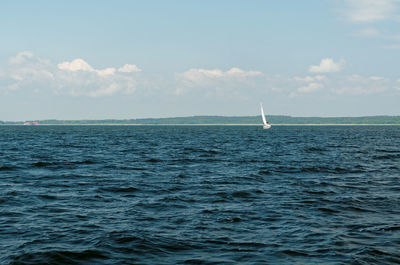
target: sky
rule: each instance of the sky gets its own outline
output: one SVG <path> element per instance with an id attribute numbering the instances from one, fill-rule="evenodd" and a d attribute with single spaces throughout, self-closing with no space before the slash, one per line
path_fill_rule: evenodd
<path id="1" fill-rule="evenodd" d="M 52 119 L 121 119 L 202 115 L 216 115 L 235 116 L 259 115 L 259 104 L 263 103 L 266 115 L 317 116 L 323 117 L 344 116 L 400 115 L 400 0 L 273 0 L 267 1 L 205 0 L 90 1 L 13 1 L 3 0 L 0 4 L 0 120 L 9 121 Z"/>

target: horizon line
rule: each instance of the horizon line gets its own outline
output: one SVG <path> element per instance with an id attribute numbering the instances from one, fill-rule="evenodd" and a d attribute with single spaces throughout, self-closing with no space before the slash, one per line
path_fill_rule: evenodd
<path id="1" fill-rule="evenodd" d="M 241 115 L 243 116 L 235 115 L 200 115 L 182 116 L 160 117 L 138 118 L 105 118 L 89 119 L 85 118 L 75 119 L 60 119 L 56 118 L 38 119 L 14 120 L 0 120 L 0 122 L 30 122 L 51 121 L 98 121 L 102 120 L 104 121 L 115 120 L 119 121 L 130 120 L 145 120 L 160 119 L 158 120 L 165 119 L 171 119 L 184 118 L 182 119 L 201 117 L 213 117 L 234 118 L 257 117 L 261 116 L 261 114 L 256 115 Z M 351 116 L 295 116 L 280 114 L 267 114 L 266 117 L 279 117 L 302 118 L 317 118 L 321 119 L 344 118 L 360 118 L 381 117 L 400 117 L 400 115 L 388 115 L 384 114 L 380 115 Z"/>

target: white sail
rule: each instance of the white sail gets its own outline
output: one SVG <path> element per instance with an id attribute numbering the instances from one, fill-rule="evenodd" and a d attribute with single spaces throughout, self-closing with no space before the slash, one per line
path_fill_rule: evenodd
<path id="1" fill-rule="evenodd" d="M 263 122 L 263 129 L 268 129 L 272 126 L 268 123 L 267 123 L 264 112 L 262 104 L 260 104 L 261 112 L 261 114 Z"/>
<path id="2" fill-rule="evenodd" d="M 261 113 L 264 126 L 265 125 L 267 125 L 267 123 L 263 109 L 263 107 L 261 103 L 260 105 L 261 109 Z"/>

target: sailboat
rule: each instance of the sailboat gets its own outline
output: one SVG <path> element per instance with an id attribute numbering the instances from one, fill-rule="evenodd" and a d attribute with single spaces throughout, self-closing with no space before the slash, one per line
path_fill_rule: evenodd
<path id="1" fill-rule="evenodd" d="M 261 110 L 261 114 L 263 122 L 263 129 L 267 129 L 271 128 L 271 124 L 268 122 L 266 120 L 262 104 L 260 103 Z"/>

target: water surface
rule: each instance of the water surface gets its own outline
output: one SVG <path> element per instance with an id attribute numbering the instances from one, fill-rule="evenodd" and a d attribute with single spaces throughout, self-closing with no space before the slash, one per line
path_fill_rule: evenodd
<path id="1" fill-rule="evenodd" d="M 254 126 L 47 126 L 28 127 L 18 126 L 0 126 L 0 264 L 297 264 L 312 263 L 335 264 L 379 264 L 400 263 L 400 127 L 390 126 L 313 126 L 273 127 L 268 131 Z"/>

